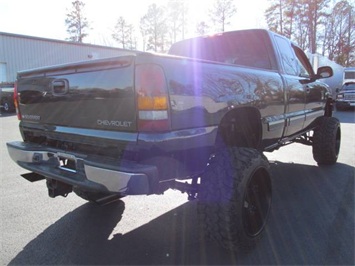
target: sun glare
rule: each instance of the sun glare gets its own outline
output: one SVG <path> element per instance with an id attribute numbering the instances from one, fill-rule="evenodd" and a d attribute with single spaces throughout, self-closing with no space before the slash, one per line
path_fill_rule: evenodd
<path id="1" fill-rule="evenodd" d="M 90 37 L 103 42 L 101 41 L 109 42 L 114 25 L 120 16 L 124 17 L 127 22 L 135 25 L 137 35 L 140 35 L 139 28 L 140 19 L 147 13 L 149 5 L 156 3 L 157 5 L 164 6 L 168 2 L 165 0 L 150 0 L 146 1 L 140 0 L 135 0 L 125 1 L 124 6 L 121 1 L 106 0 L 104 5 L 100 2 L 87 2 L 86 6 L 88 13 L 88 17 L 92 18 L 95 35 Z M 254 0 L 252 1 L 234 1 L 237 12 L 234 16 L 230 18 L 230 24 L 225 26 L 225 31 L 253 28 L 265 28 L 266 24 L 264 18 L 264 11 L 267 5 L 267 0 Z M 188 25 L 185 35 L 186 38 L 198 35 L 197 30 L 197 24 L 204 21 L 208 27 L 207 34 L 212 34 L 219 31 L 213 24 L 209 16 L 209 11 L 213 6 L 214 0 L 205 0 L 203 1 L 192 0 L 188 1 L 185 1 L 188 6 L 188 15 L 187 19 Z"/>
<path id="2" fill-rule="evenodd" d="M 65 40 L 68 36 L 65 23 L 66 14 L 71 7 L 72 0 L 58 0 L 52 1 L 49 5 L 48 0 L 33 0 L 27 4 L 28 8 L 23 8 L 19 10 L 16 4 L 21 0 L 3 0 L 0 7 L 0 31 L 49 38 Z M 118 18 L 121 16 L 129 23 L 134 25 L 137 37 L 141 36 L 139 28 L 141 18 L 147 13 L 150 4 L 155 3 L 162 6 L 166 6 L 167 0 L 117 0 L 85 1 L 85 14 L 90 24 L 89 36 L 84 41 L 94 44 L 105 45 L 115 45 L 111 35 Z M 265 28 L 264 11 L 268 4 L 268 0 L 250 0 L 248 1 L 234 1 L 237 11 L 235 15 L 230 19 L 230 25 L 226 26 L 225 31 L 250 28 Z M 187 18 L 188 26 L 185 34 L 185 38 L 191 37 L 197 35 L 197 23 L 204 21 L 209 26 L 208 35 L 217 32 L 209 16 L 209 11 L 213 6 L 214 0 L 206 0 L 202 1 L 194 0 L 184 0 L 188 7 L 188 13 Z M 18 19 L 13 23 L 8 23 L 8 21 L 13 21 L 13 13 Z M 34 12 L 25 12 L 30 9 Z M 45 23 L 45 21 L 51 21 L 51 23 Z M 54 13 L 50 10 L 57 10 Z"/>

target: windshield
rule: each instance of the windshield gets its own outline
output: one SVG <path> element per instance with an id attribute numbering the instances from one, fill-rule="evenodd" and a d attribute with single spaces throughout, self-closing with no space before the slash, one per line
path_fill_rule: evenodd
<path id="1" fill-rule="evenodd" d="M 355 83 L 347 83 L 349 84 L 344 84 L 342 88 L 342 90 L 355 90 Z"/>

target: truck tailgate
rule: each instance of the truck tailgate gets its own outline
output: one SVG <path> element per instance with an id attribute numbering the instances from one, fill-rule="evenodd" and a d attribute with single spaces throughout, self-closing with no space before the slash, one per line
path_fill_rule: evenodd
<path id="1" fill-rule="evenodd" d="M 134 92 L 134 55 L 114 58 L 97 60 L 46 68 L 35 70 L 20 72 L 17 86 L 17 90 L 19 98 L 19 108 L 23 122 L 69 127 L 132 132 L 136 130 L 136 106 Z"/>

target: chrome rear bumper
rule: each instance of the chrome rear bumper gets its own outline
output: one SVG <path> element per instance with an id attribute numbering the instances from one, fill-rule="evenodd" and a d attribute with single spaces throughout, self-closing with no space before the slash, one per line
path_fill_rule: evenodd
<path id="1" fill-rule="evenodd" d="M 20 166 L 28 170 L 51 179 L 57 180 L 81 189 L 91 191 L 98 191 L 112 192 L 126 194 L 150 194 L 149 178 L 157 174 L 157 169 L 153 166 L 137 164 L 137 163 L 123 160 L 109 163 L 105 158 L 96 155 L 94 159 L 89 156 L 65 151 L 35 144 L 20 142 L 8 142 L 7 146 L 10 157 Z"/>

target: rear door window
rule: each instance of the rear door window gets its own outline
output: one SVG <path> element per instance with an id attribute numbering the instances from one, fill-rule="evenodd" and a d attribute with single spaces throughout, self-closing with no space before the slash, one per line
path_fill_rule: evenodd
<path id="1" fill-rule="evenodd" d="M 299 69 L 297 60 L 293 51 L 287 40 L 281 37 L 277 36 L 275 36 L 275 40 L 277 45 L 279 49 L 280 58 L 285 72 L 286 74 L 298 76 L 299 72 L 298 69 Z"/>
<path id="2" fill-rule="evenodd" d="M 233 32 L 207 37 L 201 37 L 183 41 L 174 45 L 173 46 L 169 53 L 170 54 L 195 58 L 225 63 L 265 69 L 272 70 L 272 65 L 266 42 L 262 32 L 256 31 L 241 31 L 239 32 Z"/>

